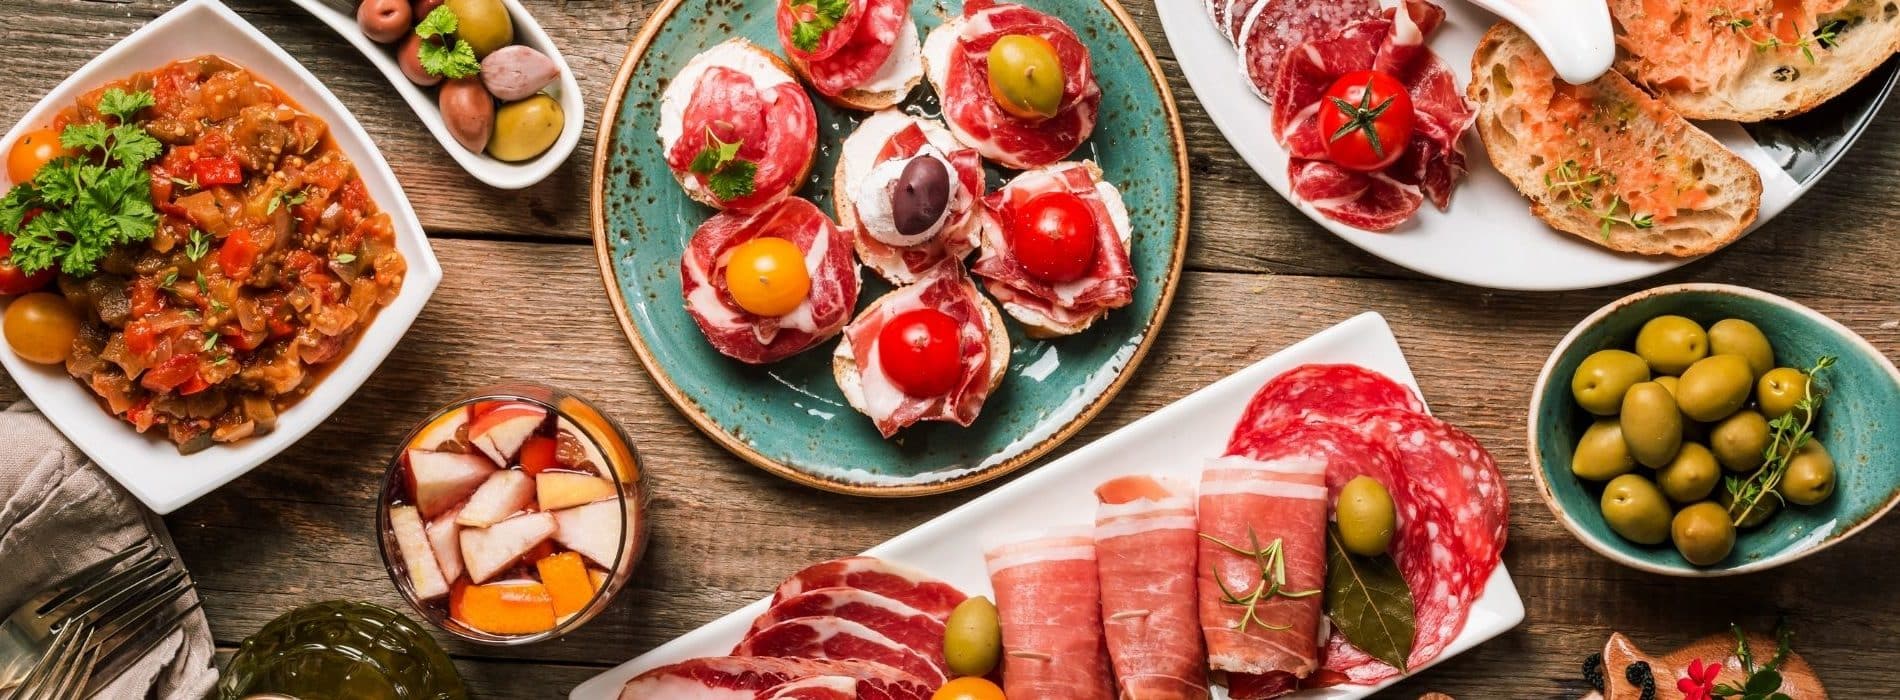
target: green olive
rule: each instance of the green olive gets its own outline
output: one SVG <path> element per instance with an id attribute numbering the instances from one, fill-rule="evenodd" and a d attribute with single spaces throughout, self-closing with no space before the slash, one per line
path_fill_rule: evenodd
<path id="1" fill-rule="evenodd" d="M 1697 421 L 1714 422 L 1730 416 L 1747 401 L 1753 378 L 1746 359 L 1738 355 L 1714 355 L 1696 362 L 1682 373 L 1678 389 L 1679 405 L 1684 415 Z"/>
<path id="2" fill-rule="evenodd" d="M 1673 460 L 1656 473 L 1658 487 L 1673 501 L 1679 503 L 1692 503 L 1707 498 L 1719 480 L 1721 472 L 1715 457 L 1709 449 L 1698 443 L 1684 442 Z"/>
<path id="3" fill-rule="evenodd" d="M 1762 375 L 1756 386 L 1756 395 L 1761 413 L 1771 420 L 1792 412 L 1797 404 L 1804 399 L 1808 390 L 1809 378 L 1806 373 L 1798 369 L 1787 367 L 1778 367 Z"/>
<path id="4" fill-rule="evenodd" d="M 496 112 L 494 130 L 487 147 L 489 154 L 502 161 L 524 161 L 540 155 L 553 145 L 563 131 L 564 113 L 560 104 L 548 95 L 538 94 L 521 101 L 504 105 Z"/>
<path id="5" fill-rule="evenodd" d="M 1593 481 L 1606 481 L 1629 472 L 1635 468 L 1635 461 L 1625 440 L 1619 421 L 1613 418 L 1600 418 L 1586 429 L 1574 451 L 1571 469 L 1574 475 L 1582 479 Z"/>
<path id="6" fill-rule="evenodd" d="M 1773 347 L 1756 324 L 1741 319 L 1727 318 L 1716 323 L 1707 330 L 1709 351 L 1710 355 L 1732 354 L 1741 356 L 1746 360 L 1754 377 L 1759 377 L 1775 367 Z"/>
<path id="7" fill-rule="evenodd" d="M 999 106 L 1007 113 L 1026 120 L 1039 120 L 1051 118 L 1059 111 L 1064 95 L 1065 79 L 1061 62 L 1054 46 L 1046 39 L 1033 35 L 1006 35 L 997 40 L 989 50 L 987 68 L 989 87 Z"/>
<path id="8" fill-rule="evenodd" d="M 1684 316 L 1665 315 L 1651 319 L 1640 329 L 1635 342 L 1635 352 L 1644 359 L 1656 373 L 1668 375 L 1679 375 L 1691 365 L 1707 356 L 1709 351 L 1709 337 L 1700 325 Z"/>
<path id="9" fill-rule="evenodd" d="M 1729 518 L 1727 511 L 1717 503 L 1705 501 L 1687 507 L 1675 515 L 1671 525 L 1672 540 L 1681 555 L 1691 563 L 1698 566 L 1712 565 L 1727 557 L 1732 550 L 1736 539 L 1736 530 Z"/>
<path id="10" fill-rule="evenodd" d="M 945 622 L 944 658 L 951 671 L 960 676 L 986 676 L 993 670 L 999 661 L 1002 649 L 1001 635 L 997 609 L 987 597 L 975 596 L 965 600 L 955 608 Z"/>
<path id="11" fill-rule="evenodd" d="M 1656 383 L 1663 386 L 1666 390 L 1670 392 L 1671 396 L 1675 397 L 1679 388 L 1679 377 L 1673 376 L 1659 376 L 1652 380 Z"/>
<path id="12" fill-rule="evenodd" d="M 1618 412 L 1625 394 L 1631 386 L 1650 379 L 1649 366 L 1638 356 L 1625 350 L 1601 350 L 1588 356 L 1581 362 L 1572 378 L 1571 385 L 1573 396 L 1579 405 L 1590 413 L 1600 416 L 1611 416 Z"/>
<path id="13" fill-rule="evenodd" d="M 1377 556 L 1387 552 L 1395 530 L 1396 514 L 1394 503 L 1387 489 L 1378 481 L 1368 476 L 1361 475 L 1351 480 L 1341 489 L 1335 509 L 1341 541 L 1347 551 L 1363 556 Z"/>
<path id="14" fill-rule="evenodd" d="M 1786 499 L 1794 504 L 1808 506 L 1815 505 L 1828 499 L 1834 491 L 1836 483 L 1834 462 L 1819 441 L 1809 440 L 1789 460 L 1786 472 L 1780 485 L 1781 492 Z"/>
<path id="15" fill-rule="evenodd" d="M 1742 508 L 1725 487 L 1717 489 L 1717 500 L 1729 513 L 1732 522 L 1740 529 L 1748 529 L 1756 527 L 1767 521 L 1778 512 L 1782 499 L 1775 494 L 1766 494 L 1757 499 L 1753 507 L 1747 510 L 1746 515 L 1737 522 L 1734 516 L 1741 515 Z"/>
<path id="16" fill-rule="evenodd" d="M 1638 463 L 1654 468 L 1661 468 L 1674 457 L 1682 441 L 1683 419 L 1674 399 L 1666 389 L 1654 382 L 1644 382 L 1632 386 L 1623 399 L 1619 421 L 1622 433 L 1631 454 Z"/>
<path id="17" fill-rule="evenodd" d="M 468 42 L 478 58 L 484 57 L 496 50 L 514 43 L 514 27 L 507 9 L 499 0 L 446 0 L 445 4 L 457 17 L 457 37 Z"/>
<path id="18" fill-rule="evenodd" d="M 1710 446 L 1718 461 L 1727 469 L 1737 472 L 1750 472 L 1760 467 L 1765 460 L 1765 453 L 1771 434 L 1769 423 L 1761 414 L 1751 410 L 1742 410 L 1715 424 L 1710 431 Z"/>
<path id="19" fill-rule="evenodd" d="M 1663 494 L 1653 483 L 1638 474 L 1626 474 L 1611 481 L 1606 487 L 1600 502 L 1603 517 L 1612 529 L 1624 538 L 1638 543 L 1651 545 L 1663 542 L 1669 535 L 1671 512 Z"/>

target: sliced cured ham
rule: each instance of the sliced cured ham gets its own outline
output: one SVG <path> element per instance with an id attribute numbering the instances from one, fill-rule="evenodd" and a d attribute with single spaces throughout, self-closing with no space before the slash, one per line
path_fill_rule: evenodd
<path id="1" fill-rule="evenodd" d="M 1116 697 L 1104 643 L 1094 532 L 1086 530 L 1061 531 L 988 548 L 985 558 L 995 593 L 1003 644 L 1003 674 L 1005 695 L 1015 698 L 1061 698 L 1065 700 L 1111 700 Z"/>
<path id="2" fill-rule="evenodd" d="M 924 48 L 926 73 L 941 99 L 945 121 L 958 139 L 987 158 L 1014 169 L 1028 169 L 1056 163 L 1075 151 L 1091 135 L 1099 115 L 1102 92 L 1093 75 L 1091 53 L 1072 28 L 1058 18 L 1022 5 L 973 0 L 964 3 L 964 15 L 944 23 L 928 35 Z M 996 101 L 989 86 L 987 54 L 996 41 L 1007 35 L 1032 35 L 1047 40 L 1056 50 L 1065 82 L 1062 100 L 1054 116 L 1034 123 L 1007 113 Z"/>
<path id="3" fill-rule="evenodd" d="M 883 110 L 865 119 L 843 144 L 839 166 L 833 181 L 833 198 L 841 226 L 852 232 L 860 260 L 893 284 L 910 284 L 947 259 L 963 260 L 978 247 L 979 203 L 986 187 L 980 154 L 963 146 L 939 123 L 910 116 L 899 110 Z M 892 201 L 897 176 L 904 164 L 917 157 L 936 158 L 955 173 L 945 210 L 934 231 L 908 237 L 897 233 Z M 903 246 L 882 239 L 898 240 Z"/>
<path id="4" fill-rule="evenodd" d="M 761 691 L 757 696 L 758 700 L 854 700 L 859 698 L 859 680 L 846 676 L 814 676 L 785 683 L 765 691 Z"/>
<path id="5" fill-rule="evenodd" d="M 795 191 L 811 168 L 816 145 L 816 113 L 809 98 L 779 60 L 761 47 L 735 37 L 693 58 L 663 91 L 658 132 L 669 168 L 691 197 L 711 207 L 743 211 L 764 207 Z M 749 189 L 728 191 L 729 197 L 716 193 L 711 183 L 715 173 L 694 171 L 695 161 L 719 144 L 737 144 L 736 156 L 722 167 L 731 175 L 751 169 Z"/>
<path id="6" fill-rule="evenodd" d="M 1229 446 L 1230 451 L 1243 448 L 1245 439 L 1268 434 L 1265 429 L 1287 420 L 1334 420 L 1372 409 L 1389 408 L 1422 413 L 1426 408 L 1412 390 L 1381 373 L 1352 364 L 1307 364 L 1282 373 L 1267 382 L 1252 398 L 1236 426 Z"/>
<path id="7" fill-rule="evenodd" d="M 629 681 L 620 692 L 620 700 L 755 700 L 759 693 L 792 681 L 819 676 L 844 676 L 858 680 L 859 698 L 886 700 L 929 700 L 934 690 L 916 677 L 886 665 L 868 662 L 760 657 L 706 657 L 649 670 Z"/>
<path id="8" fill-rule="evenodd" d="M 832 587 L 807 591 L 775 604 L 755 621 L 747 636 L 788 620 L 813 617 L 834 617 L 861 624 L 901 644 L 928 659 L 939 660 L 943 657 L 944 623 L 930 614 L 894 599 L 874 592 L 848 587 Z"/>
<path id="9" fill-rule="evenodd" d="M 796 41 L 796 27 L 801 18 L 809 18 L 819 10 L 814 0 L 779 0 L 776 19 L 779 37 L 787 56 L 820 94 L 832 97 L 844 95 L 849 91 L 870 87 L 879 92 L 908 87 L 900 77 L 895 87 L 883 87 L 875 79 L 890 68 L 894 60 L 904 60 L 907 51 L 912 62 L 919 49 L 915 26 L 910 20 L 908 0 L 847 0 L 844 15 L 835 25 L 821 34 L 810 52 L 802 49 Z"/>
<path id="10" fill-rule="evenodd" d="M 1247 453 L 1210 460 L 1202 473 L 1198 504 L 1199 550 L 1198 585 L 1201 623 L 1212 669 L 1233 674 L 1250 674 L 1289 684 L 1318 668 L 1318 641 L 1326 556 L 1324 536 L 1327 517 L 1325 478 L 1329 456 L 1320 452 L 1294 451 L 1282 457 L 1261 459 Z M 1264 595 L 1277 584 L 1278 595 Z"/>
<path id="11" fill-rule="evenodd" d="M 760 630 L 748 636 L 732 653 L 736 656 L 760 656 L 767 657 L 869 661 L 896 668 L 920 679 L 933 690 L 946 680 L 941 658 L 933 659 L 862 624 L 838 617 L 822 616 L 791 619 Z"/>
<path id="12" fill-rule="evenodd" d="M 1310 40 L 1331 36 L 1343 28 L 1359 22 L 1379 18 L 1378 0 L 1239 0 L 1235 6 L 1244 12 L 1233 21 L 1233 40 L 1239 53 L 1242 71 L 1249 77 L 1249 86 L 1264 100 L 1271 103 L 1275 100 L 1271 90 L 1272 80 L 1290 50 Z"/>
<path id="13" fill-rule="evenodd" d="M 1203 700 L 1209 696 L 1196 590 L 1198 547 L 1196 508 L 1192 485 L 1152 476 L 1138 475 L 1112 479 L 1095 489 L 1099 504 L 1095 529 L 1096 554 L 1102 600 L 1103 631 L 1116 678 L 1119 697 L 1146 700 Z"/>
<path id="14" fill-rule="evenodd" d="M 1008 340 L 999 313 L 982 297 L 956 260 L 945 259 L 911 286 L 900 288 L 874 302 L 845 328 L 843 339 L 834 351 L 834 374 L 849 404 L 872 419 L 882 436 L 889 438 L 904 428 L 922 421 L 943 421 L 967 427 L 974 422 L 991 391 L 1001 380 L 1008 363 Z M 937 396 L 913 396 L 901 389 L 885 370 L 878 346 L 885 326 L 900 315 L 919 309 L 934 309 L 947 315 L 956 325 L 961 352 L 958 376 L 948 392 Z"/>
<path id="15" fill-rule="evenodd" d="M 970 270 L 984 280 L 985 289 L 1002 305 L 1004 311 L 1025 324 L 1031 337 L 1050 337 L 1078 333 L 1114 309 L 1128 305 L 1133 299 L 1136 277 L 1128 254 L 1133 230 L 1118 188 L 1102 179 L 1100 169 L 1091 161 L 1061 163 L 1023 173 L 983 199 L 982 228 L 982 252 Z M 1078 280 L 1062 283 L 1052 283 L 1033 277 L 1013 255 L 1007 223 L 1012 220 L 1014 210 L 1037 196 L 1052 192 L 1067 192 L 1080 198 L 1094 214 L 1097 246 L 1094 267 Z"/>
<path id="16" fill-rule="evenodd" d="M 708 219 L 694 234 L 681 261 L 681 279 L 686 308 L 714 348 L 732 358 L 757 365 L 789 357 L 839 333 L 857 302 L 859 279 L 849 237 L 809 201 L 792 196 L 750 213 L 724 211 Z M 803 252 L 810 283 L 809 296 L 791 313 L 777 317 L 763 317 L 745 310 L 733 301 L 726 287 L 725 265 L 733 247 L 760 237 L 784 238 Z"/>
<path id="17" fill-rule="evenodd" d="M 949 584 L 909 567 L 865 555 L 832 560 L 810 566 L 788 578 L 774 593 L 773 602 L 775 606 L 809 591 L 843 587 L 859 589 L 899 601 L 942 622 L 968 596 Z"/>

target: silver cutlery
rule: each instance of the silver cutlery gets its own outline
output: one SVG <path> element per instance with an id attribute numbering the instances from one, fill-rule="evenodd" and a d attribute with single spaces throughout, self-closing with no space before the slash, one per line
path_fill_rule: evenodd
<path id="1" fill-rule="evenodd" d="M 75 697 L 82 686 L 92 692 L 104 687 L 176 629 L 198 604 L 179 610 L 176 601 L 192 589 L 188 574 L 149 539 L 83 569 L 56 585 L 28 599 L 0 622 L 0 690 L 15 688 L 8 697 L 14 700 Z"/>

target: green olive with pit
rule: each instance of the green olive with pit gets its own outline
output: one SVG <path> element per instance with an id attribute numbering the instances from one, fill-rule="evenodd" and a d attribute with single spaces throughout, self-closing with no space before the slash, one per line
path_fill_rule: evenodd
<path id="1" fill-rule="evenodd" d="M 1571 389 L 1577 404 L 1589 413 L 1600 416 L 1611 416 L 1618 413 L 1625 394 L 1631 386 L 1651 379 L 1649 367 L 1641 357 L 1627 351 L 1611 349 L 1592 353 L 1581 362 L 1572 377 Z"/>
<path id="2" fill-rule="evenodd" d="M 1782 495 L 1791 503 L 1806 506 L 1816 505 L 1828 499 L 1836 488 L 1836 472 L 1834 462 L 1823 446 L 1818 441 L 1808 440 L 1789 460 L 1780 488 Z"/>
<path id="3" fill-rule="evenodd" d="M 487 148 L 488 153 L 499 160 L 513 162 L 531 159 L 547 151 L 562 134 L 564 123 L 564 112 L 557 100 L 545 94 L 538 94 L 524 100 L 504 105 L 495 113 L 495 126 Z"/>
<path id="4" fill-rule="evenodd" d="M 1666 389 L 1654 382 L 1642 382 L 1631 387 L 1624 397 L 1619 418 L 1622 433 L 1631 454 L 1638 463 L 1653 468 L 1659 468 L 1667 464 L 1675 455 L 1682 441 L 1683 431 L 1683 419 L 1675 400 Z"/>
<path id="5" fill-rule="evenodd" d="M 1655 372 L 1666 375 L 1678 375 L 1709 354 L 1709 337 L 1702 327 L 1693 320 L 1678 315 L 1665 315 L 1652 318 L 1639 330 L 1635 343 L 1635 352 L 1646 361 Z"/>
<path id="6" fill-rule="evenodd" d="M 1625 440 L 1619 421 L 1613 418 L 1600 418 L 1585 430 L 1573 454 L 1571 469 L 1576 477 L 1591 481 L 1606 481 L 1634 470 L 1636 463 Z"/>
<path id="7" fill-rule="evenodd" d="M 955 607 L 945 623 L 943 654 L 946 664 L 953 673 L 960 676 L 986 676 L 995 668 L 1001 656 L 1002 644 L 997 608 L 987 597 L 975 596 L 965 600 Z"/>
<path id="8" fill-rule="evenodd" d="M 1765 494 L 1756 499 L 1752 507 L 1744 508 L 1726 488 L 1717 488 L 1717 500 L 1729 513 L 1731 521 L 1740 529 L 1751 529 L 1764 523 L 1774 516 L 1780 508 L 1782 498 L 1777 496 L 1781 488 L 1776 488 L 1774 493 Z"/>
<path id="9" fill-rule="evenodd" d="M 1748 399 L 1753 382 L 1753 376 L 1746 359 L 1738 355 L 1714 355 L 1696 362 L 1682 373 L 1677 392 L 1679 406 L 1683 414 L 1694 420 L 1709 423 L 1718 421 L 1731 415 L 1741 408 Z"/>
<path id="10" fill-rule="evenodd" d="M 1064 95 L 1065 79 L 1060 58 L 1055 48 L 1047 39 L 1033 35 L 1006 35 L 997 40 L 987 54 L 987 71 L 989 87 L 998 104 L 1006 113 L 1021 119 L 1039 121 L 1054 117 L 1060 109 Z"/>
<path id="11" fill-rule="evenodd" d="M 486 57 L 489 53 L 514 43 L 515 34 L 511 16 L 500 0 L 446 0 L 445 4 L 457 17 L 456 37 L 468 42 L 478 58 Z"/>
<path id="12" fill-rule="evenodd" d="M 1771 420 L 1789 414 L 1807 395 L 1810 380 L 1808 375 L 1801 370 L 1789 367 L 1779 367 L 1764 373 L 1756 383 L 1756 398 L 1761 413 Z"/>
<path id="13" fill-rule="evenodd" d="M 1692 564 L 1699 566 L 1708 566 L 1721 561 L 1729 555 L 1735 545 L 1736 531 L 1727 512 L 1720 504 L 1704 501 L 1686 507 L 1675 515 L 1671 524 L 1671 538 L 1679 553 Z"/>
<path id="14" fill-rule="evenodd" d="M 1754 377 L 1759 377 L 1775 367 L 1773 347 L 1759 327 L 1749 321 L 1729 317 L 1714 324 L 1707 330 L 1709 355 L 1731 354 L 1743 357 L 1747 362 Z"/>
<path id="15" fill-rule="evenodd" d="M 1348 552 L 1363 556 L 1376 556 L 1386 553 L 1392 540 L 1396 524 L 1396 509 L 1389 492 L 1378 480 L 1362 475 L 1351 479 L 1341 490 L 1335 507 L 1335 511 L 1341 543 Z"/>
<path id="16" fill-rule="evenodd" d="M 1605 488 L 1600 504 L 1605 521 L 1617 534 L 1631 541 L 1648 545 L 1658 544 L 1668 539 L 1672 514 L 1664 495 L 1655 485 L 1641 475 L 1626 474 L 1611 481 Z"/>
<path id="17" fill-rule="evenodd" d="M 1698 443 L 1684 442 L 1672 461 L 1656 472 L 1657 487 L 1672 501 L 1678 503 L 1693 503 L 1707 498 L 1720 479 L 1721 471 L 1714 454 L 1706 447 Z"/>
<path id="18" fill-rule="evenodd" d="M 1662 386 L 1670 393 L 1672 397 L 1675 397 L 1679 388 L 1679 377 L 1666 375 L 1657 377 L 1651 380 Z"/>
<path id="19" fill-rule="evenodd" d="M 1744 473 L 1754 471 L 1766 461 L 1765 452 L 1771 437 L 1771 429 L 1767 420 L 1761 414 L 1751 410 L 1741 410 L 1713 425 L 1709 434 L 1710 447 L 1719 462 L 1729 470 Z"/>

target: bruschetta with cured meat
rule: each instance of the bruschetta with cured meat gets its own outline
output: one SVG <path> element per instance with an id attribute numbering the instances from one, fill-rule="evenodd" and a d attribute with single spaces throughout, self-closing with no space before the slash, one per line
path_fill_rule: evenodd
<path id="1" fill-rule="evenodd" d="M 1103 179 L 1101 170 L 1091 161 L 1059 163 L 1023 173 L 983 200 L 981 254 L 971 269 L 1008 314 L 1024 324 L 1028 337 L 1047 338 L 1080 333 L 1112 310 L 1131 303 L 1136 280 L 1128 253 L 1133 239 L 1130 219 L 1117 187 Z"/>
<path id="2" fill-rule="evenodd" d="M 919 32 L 910 15 L 909 0 L 778 0 L 777 33 L 790 64 L 825 100 L 850 109 L 872 111 L 891 107 L 901 102 L 922 79 L 924 73 Z"/>
<path id="3" fill-rule="evenodd" d="M 833 200 L 840 225 L 852 233 L 860 260 L 892 284 L 910 284 L 945 260 L 962 260 L 977 248 L 980 200 L 985 190 L 981 158 L 973 149 L 963 148 L 940 123 L 887 109 L 870 116 L 844 141 L 833 184 Z"/>
<path id="4" fill-rule="evenodd" d="M 811 169 L 817 141 L 817 121 L 813 105 L 786 65 L 772 53 L 744 39 L 732 38 L 692 58 L 662 93 L 658 133 L 670 170 L 691 198 L 714 208 L 745 211 L 769 205 L 797 190 Z"/>
<path id="5" fill-rule="evenodd" d="M 967 427 L 974 422 L 988 396 L 1000 383 L 1008 366 L 1011 344 L 1000 313 L 978 290 L 957 261 L 945 260 L 911 285 L 899 288 L 872 303 L 847 326 L 833 356 L 834 377 L 850 405 L 871 418 L 884 438 L 920 421 L 944 421 Z"/>
<path id="6" fill-rule="evenodd" d="M 777 361 L 807 349 L 838 334 L 849 318 L 860 291 L 858 267 L 852 256 L 850 238 L 812 203 L 800 197 L 787 197 L 752 212 L 723 211 L 697 228 L 681 262 L 681 283 L 686 308 L 713 347 L 726 356 L 754 365 Z"/>
<path id="7" fill-rule="evenodd" d="M 1531 201 L 1531 212 L 1552 226 L 1617 251 L 1695 257 L 1712 252 L 1739 238 L 1757 216 L 1763 186 L 1754 167 L 1614 70 L 1584 86 L 1563 82 L 1527 34 L 1504 22 L 1488 31 L 1474 53 L 1469 97 L 1478 109 L 1477 128 L 1494 165 Z"/>
<path id="8" fill-rule="evenodd" d="M 941 99 L 945 121 L 958 139 L 988 159 L 1014 169 L 1028 169 L 1053 164 L 1072 154 L 1091 135 L 1099 115 L 1102 92 L 1094 76 L 1089 49 L 1063 20 L 1024 6 L 983 0 L 967 0 L 963 15 L 948 20 L 930 33 L 923 47 L 926 74 Z"/>

